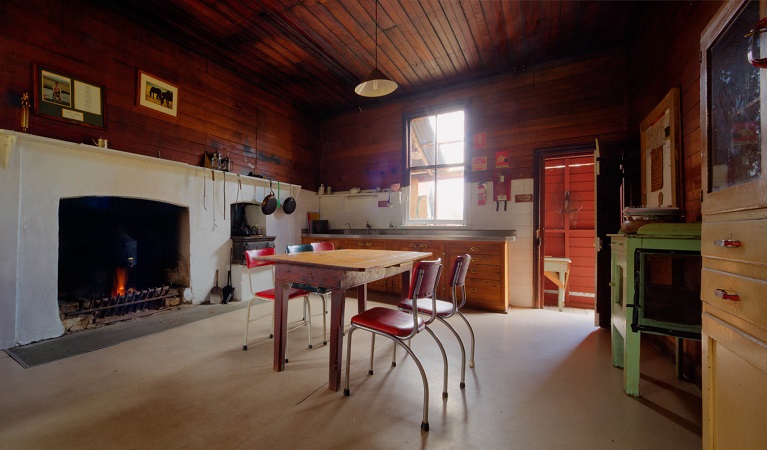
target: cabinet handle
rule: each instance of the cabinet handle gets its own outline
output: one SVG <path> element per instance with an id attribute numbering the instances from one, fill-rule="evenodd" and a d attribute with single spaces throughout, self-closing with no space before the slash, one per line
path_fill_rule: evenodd
<path id="1" fill-rule="evenodd" d="M 607 284 L 612 287 L 616 286 L 616 283 L 611 282 L 609 283 Z"/>
<path id="2" fill-rule="evenodd" d="M 426 248 L 427 246 L 426 244 L 422 243 L 420 245 L 419 243 L 419 248 Z"/>
<path id="3" fill-rule="evenodd" d="M 370 242 L 366 242 L 365 245 L 366 246 L 370 247 L 371 245 L 372 247 L 372 243 Z"/>
<path id="4" fill-rule="evenodd" d="M 474 252 L 478 252 L 480 250 L 476 247 L 470 247 L 470 251 Z"/>
<path id="5" fill-rule="evenodd" d="M 478 289 L 476 288 L 470 288 L 469 291 L 472 292 L 478 292 Z"/>
<path id="6" fill-rule="evenodd" d="M 737 248 L 741 246 L 741 242 L 738 240 L 726 239 L 722 239 L 724 240 L 715 240 L 714 243 L 715 246 L 729 248 Z"/>
<path id="7" fill-rule="evenodd" d="M 358 242 L 358 246 L 362 246 L 365 244 L 362 242 Z"/>
<path id="8" fill-rule="evenodd" d="M 414 248 L 412 249 L 416 248 L 416 245 L 414 243 L 412 243 L 407 246 L 410 248 Z"/>
<path id="9" fill-rule="evenodd" d="M 475 257 L 476 258 L 472 258 L 471 261 L 474 262 L 479 262 L 479 259 Z"/>
<path id="10" fill-rule="evenodd" d="M 734 292 L 733 291 L 729 291 L 722 289 L 717 289 L 716 288 L 715 293 L 716 296 L 725 300 L 738 301 L 740 300 L 739 296 Z"/>
<path id="11" fill-rule="evenodd" d="M 475 274 L 478 272 L 474 269 L 471 269 L 470 273 Z"/>

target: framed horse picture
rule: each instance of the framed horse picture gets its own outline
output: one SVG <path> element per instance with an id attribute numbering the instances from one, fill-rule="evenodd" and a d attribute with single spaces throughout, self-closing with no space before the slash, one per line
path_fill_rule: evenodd
<path id="1" fill-rule="evenodd" d="M 173 116 L 177 116 L 178 100 L 178 87 L 175 86 L 161 79 L 148 74 L 139 70 L 138 75 L 138 86 L 137 90 L 138 104 L 145 107 Z"/>

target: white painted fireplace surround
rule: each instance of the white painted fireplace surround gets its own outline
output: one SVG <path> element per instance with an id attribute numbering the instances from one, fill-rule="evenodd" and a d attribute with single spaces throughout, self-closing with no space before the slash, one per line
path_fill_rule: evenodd
<path id="1" fill-rule="evenodd" d="M 190 250 L 190 287 L 184 294 L 186 299 L 196 303 L 203 302 L 213 285 L 214 271 L 219 268 L 222 287 L 229 266 L 230 238 L 229 205 L 235 202 L 237 191 L 237 175 L 227 174 L 225 208 L 223 172 L 216 172 L 215 190 L 211 180 L 211 171 L 182 163 L 4 130 L 0 131 L 0 268 L 0 348 L 7 348 L 62 335 L 64 330 L 59 319 L 58 302 L 58 215 L 60 199 L 85 196 L 115 196 L 146 199 L 169 203 L 189 209 Z M 300 192 L 300 186 L 281 183 L 281 198 L 286 198 L 291 190 L 297 199 L 298 209 L 291 215 L 286 215 L 280 210 L 266 218 L 266 234 L 276 237 L 275 245 L 279 249 L 290 243 L 300 242 L 301 228 L 305 227 L 306 211 L 318 209 L 318 199 L 313 192 Z M 269 190 L 267 181 L 242 176 L 242 192 L 240 201 L 259 203 Z M 203 205 L 204 189 L 208 195 L 207 211 Z M 214 214 L 217 227 L 213 230 Z"/>

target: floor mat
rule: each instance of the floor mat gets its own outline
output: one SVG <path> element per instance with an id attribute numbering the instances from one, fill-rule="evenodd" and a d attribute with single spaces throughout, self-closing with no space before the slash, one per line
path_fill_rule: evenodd
<path id="1" fill-rule="evenodd" d="M 149 316 L 117 323 L 91 330 L 82 331 L 56 338 L 7 349 L 3 350 L 23 367 L 27 368 L 108 347 L 128 340 L 162 331 L 217 315 L 234 311 L 248 306 L 246 301 L 239 301 L 226 304 L 202 304 L 186 307 L 176 310 L 161 311 L 156 314 Z"/>

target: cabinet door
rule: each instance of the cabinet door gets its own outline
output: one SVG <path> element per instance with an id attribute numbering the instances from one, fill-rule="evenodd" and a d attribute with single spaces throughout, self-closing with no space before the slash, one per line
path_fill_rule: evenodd
<path id="1" fill-rule="evenodd" d="M 702 204 L 703 213 L 719 213 L 767 206 L 767 167 L 764 130 L 767 125 L 767 120 L 761 120 L 767 111 L 767 70 L 750 65 L 747 58 L 749 48 L 753 49 L 755 58 L 767 58 L 767 34 L 757 34 L 752 38 L 760 45 L 750 45 L 750 40 L 744 37 L 767 12 L 767 8 L 757 0 L 745 2 L 727 2 L 701 35 L 701 48 L 703 59 L 701 66 L 701 128 L 704 159 L 702 166 L 702 186 L 705 198 Z"/>
<path id="2" fill-rule="evenodd" d="M 703 437 L 703 448 L 762 449 L 767 441 L 767 429 L 764 425 L 764 419 L 767 415 L 767 345 L 761 339 L 756 339 L 745 332 L 709 314 L 703 314 L 703 368 L 704 372 L 702 389 L 704 406 L 703 415 L 704 430 Z"/>

